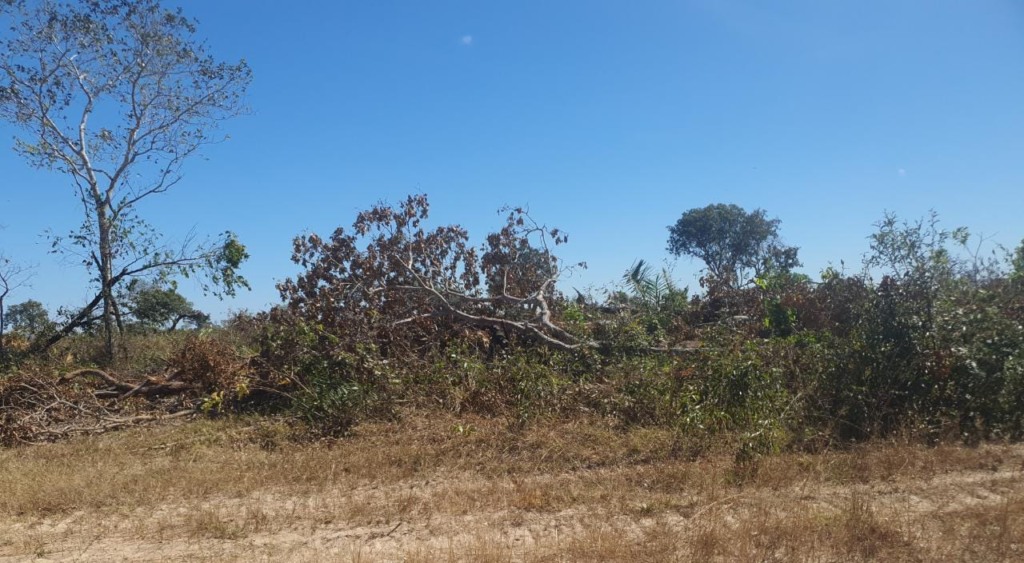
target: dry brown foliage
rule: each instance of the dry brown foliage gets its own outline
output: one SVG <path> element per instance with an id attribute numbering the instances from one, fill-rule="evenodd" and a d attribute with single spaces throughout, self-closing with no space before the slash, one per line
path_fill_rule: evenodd
<path id="1" fill-rule="evenodd" d="M 173 373 L 175 379 L 195 386 L 200 391 L 206 393 L 229 390 L 243 383 L 249 371 L 248 358 L 241 357 L 233 346 L 224 340 L 197 334 L 190 334 L 167 362 L 168 372 Z"/>
<path id="2" fill-rule="evenodd" d="M 565 331 L 555 322 L 552 302 L 561 265 L 549 247 L 566 242 L 566 233 L 536 223 L 523 208 L 510 210 L 503 229 L 489 235 L 482 249 L 471 246 L 468 232 L 457 224 L 428 230 L 425 224 L 430 210 L 426 195 L 416 195 L 395 206 L 379 204 L 358 215 L 350 231 L 339 227 L 327 240 L 316 234 L 295 238 L 292 260 L 304 269 L 302 275 L 278 285 L 289 312 L 305 323 L 314 324 L 346 347 L 373 345 L 387 357 L 409 356 L 428 343 L 441 342 L 450 331 L 468 326 L 517 335 L 548 347 L 565 351 L 591 345 Z"/>

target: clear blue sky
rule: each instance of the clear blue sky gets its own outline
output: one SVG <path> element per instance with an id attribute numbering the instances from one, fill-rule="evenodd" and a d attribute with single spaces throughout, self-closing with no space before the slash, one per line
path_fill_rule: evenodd
<path id="1" fill-rule="evenodd" d="M 668 226 L 689 208 L 720 202 L 760 208 L 781 219 L 785 242 L 800 246 L 806 272 L 814 276 L 830 262 L 858 266 L 874 224 L 886 209 L 914 219 L 935 208 L 949 227 L 965 225 L 1011 247 L 1024 236 L 1024 3 L 1012 0 L 838 0 L 508 1 L 351 1 L 188 0 L 177 3 L 200 21 L 200 32 L 221 59 L 247 58 L 256 76 L 248 98 L 254 112 L 224 125 L 231 141 L 209 147 L 186 167 L 186 179 L 171 192 L 145 202 L 141 213 L 174 239 L 194 228 L 203 234 L 235 230 L 253 255 L 244 271 L 254 290 L 222 303 L 202 297 L 189 281 L 181 291 L 217 317 L 230 309 L 260 310 L 278 301 L 274 283 L 296 272 L 289 261 L 291 238 L 303 232 L 328 233 L 377 200 L 397 201 L 410 193 L 430 194 L 435 223 L 462 222 L 479 241 L 501 222 L 496 210 L 505 204 L 528 205 L 536 218 L 571 233 L 562 257 L 591 265 L 565 286 L 600 286 L 617 280 L 635 258 L 664 261 Z M 10 297 L 10 303 L 36 297 L 51 307 L 80 304 L 89 291 L 81 269 L 47 253 L 44 230 L 67 232 L 82 220 L 69 184 L 56 174 L 31 170 L 10 150 L 12 130 L 0 125 L 0 250 L 19 262 L 39 264 L 33 286 Z M 683 258 L 675 270 L 679 283 L 695 286 L 698 265 Z"/>

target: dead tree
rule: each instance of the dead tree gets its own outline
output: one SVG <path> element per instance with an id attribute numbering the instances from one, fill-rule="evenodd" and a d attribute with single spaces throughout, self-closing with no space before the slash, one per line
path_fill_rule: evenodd
<path id="1" fill-rule="evenodd" d="M 314 234 L 295 239 L 293 260 L 307 270 L 300 276 L 278 286 L 289 310 L 298 317 L 353 339 L 393 342 L 421 340 L 447 327 L 458 326 L 494 330 L 533 341 L 562 352 L 597 345 L 571 333 L 558 325 L 553 301 L 557 298 L 556 282 L 563 270 L 550 248 L 567 241 L 565 233 L 536 223 L 524 209 L 509 209 L 505 227 L 489 236 L 483 248 L 471 247 L 467 231 L 459 226 L 443 226 L 428 232 L 421 223 L 428 217 L 429 206 L 426 195 L 416 195 L 394 207 L 380 204 L 358 215 L 351 232 L 339 227 L 327 241 Z"/>

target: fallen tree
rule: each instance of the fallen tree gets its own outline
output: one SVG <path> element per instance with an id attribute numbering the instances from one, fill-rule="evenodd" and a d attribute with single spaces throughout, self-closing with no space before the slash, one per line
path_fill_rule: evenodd
<path id="1" fill-rule="evenodd" d="M 388 354 L 406 356 L 416 348 L 435 346 L 468 329 L 487 331 L 490 340 L 513 340 L 562 352 L 608 348 L 586 326 L 564 322 L 567 303 L 555 286 L 565 272 L 586 264 L 565 265 L 553 252 L 554 248 L 569 241 L 565 232 L 536 222 L 524 208 L 507 208 L 504 227 L 488 236 L 480 247 L 471 246 L 468 232 L 459 225 L 443 226 L 428 231 L 424 224 L 430 211 L 426 195 L 415 195 L 394 206 L 379 204 L 358 215 L 350 230 L 339 228 L 326 240 L 315 233 L 295 238 L 292 258 L 305 272 L 278 285 L 285 307 L 278 312 L 322 333 L 332 349 L 371 346 Z M 650 346 L 644 350 L 651 353 L 685 354 L 697 348 L 697 342 L 683 342 L 673 346 Z"/>
<path id="2" fill-rule="evenodd" d="M 460 226 L 443 226 L 427 232 L 421 223 L 428 217 L 429 205 L 425 195 L 416 195 L 393 207 L 381 204 L 359 214 L 350 232 L 340 227 L 326 240 L 314 234 L 295 239 L 293 261 L 306 269 L 302 275 L 278 285 L 288 312 L 352 343 L 365 342 L 382 343 L 385 347 L 434 339 L 456 327 L 476 327 L 531 341 L 556 350 L 570 351 L 598 344 L 559 325 L 556 318 L 557 282 L 564 268 L 550 248 L 568 241 L 564 232 L 536 223 L 523 208 L 509 210 L 505 227 L 489 236 L 481 249 L 470 246 L 468 232 Z"/>

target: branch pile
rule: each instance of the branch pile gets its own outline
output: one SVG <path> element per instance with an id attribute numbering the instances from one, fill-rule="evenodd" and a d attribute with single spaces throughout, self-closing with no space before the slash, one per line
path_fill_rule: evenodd
<path id="1" fill-rule="evenodd" d="M 110 373 L 95 369 L 76 370 L 59 378 L 20 373 L 0 381 L 0 447 L 63 440 L 77 435 L 96 434 L 152 422 L 185 417 L 197 412 L 194 401 L 184 395 L 197 389 L 195 385 L 177 380 L 172 376 L 146 377 L 139 381 L 127 381 L 119 379 Z"/>
<path id="2" fill-rule="evenodd" d="M 215 398 L 218 404 L 243 398 L 250 386 L 259 383 L 252 378 L 251 358 L 239 355 L 229 342 L 197 334 L 187 337 L 168 359 L 163 372 L 127 378 L 112 371 L 89 368 L 72 371 L 61 376 L 38 372 L 22 371 L 0 379 L 0 446 L 57 441 L 77 435 L 97 433 L 194 414 L 205 399 Z"/>

